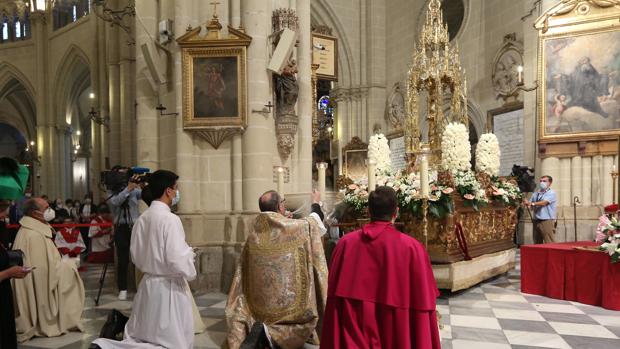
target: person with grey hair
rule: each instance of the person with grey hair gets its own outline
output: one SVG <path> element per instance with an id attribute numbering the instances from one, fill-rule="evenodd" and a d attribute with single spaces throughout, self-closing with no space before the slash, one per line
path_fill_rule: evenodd
<path id="1" fill-rule="evenodd" d="M 74 262 L 62 260 L 60 255 L 52 240 L 53 229 L 47 222 L 45 213 L 50 205 L 42 198 L 28 199 L 24 204 L 23 209 L 25 215 L 20 221 L 21 227 L 17 234 L 13 248 L 22 250 L 24 254 L 24 264 L 33 268 L 32 272 L 23 279 L 13 281 L 13 287 L 16 303 L 16 318 L 17 338 L 20 343 L 37 336 L 44 337 L 55 337 L 74 329 L 81 330 L 81 315 L 84 307 L 85 293 L 83 284 Z"/>
<path id="2" fill-rule="evenodd" d="M 250 227 L 250 233 L 246 241 L 231 287 L 225 312 L 229 330 L 227 341 L 230 349 L 271 347 L 300 348 L 307 342 L 318 344 L 318 336 L 316 327 L 323 315 L 327 293 L 327 267 L 321 237 L 324 232 L 318 192 L 312 194 L 312 212 L 307 219 L 294 219 L 287 217 L 284 198 L 276 191 L 271 190 L 263 194 L 259 200 L 260 212 Z"/>

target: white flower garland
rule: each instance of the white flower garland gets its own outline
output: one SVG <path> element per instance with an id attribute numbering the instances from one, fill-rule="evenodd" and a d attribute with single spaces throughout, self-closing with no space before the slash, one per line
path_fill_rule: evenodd
<path id="1" fill-rule="evenodd" d="M 391 170 L 391 160 L 390 156 L 391 152 L 389 146 L 387 138 L 382 134 L 377 134 L 370 137 L 368 149 L 368 156 L 369 160 L 374 160 L 376 163 L 376 173 L 379 174 L 389 173 Z"/>
<path id="2" fill-rule="evenodd" d="M 498 176 L 500 169 L 500 159 L 501 153 L 497 137 L 492 133 L 486 133 L 481 135 L 476 148 L 476 170 L 487 174 L 491 176 Z"/>
<path id="3" fill-rule="evenodd" d="M 469 142 L 469 134 L 465 125 L 458 123 L 450 123 L 447 126 L 442 136 L 441 151 L 442 149 L 442 169 L 453 172 L 462 171 L 467 171 L 471 169 L 471 146 Z"/>

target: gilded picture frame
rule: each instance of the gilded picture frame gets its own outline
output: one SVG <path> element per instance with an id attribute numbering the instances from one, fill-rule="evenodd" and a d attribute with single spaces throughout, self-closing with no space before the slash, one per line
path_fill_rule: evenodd
<path id="1" fill-rule="evenodd" d="M 366 160 L 368 156 L 368 144 L 364 143 L 359 137 L 353 137 L 351 141 L 342 149 L 343 159 L 343 175 L 348 178 L 354 181 L 367 177 L 367 165 Z"/>
<path id="2" fill-rule="evenodd" d="M 220 38 L 221 25 L 214 18 L 207 27 L 208 31 L 204 37 L 199 35 L 201 28 L 191 29 L 177 41 L 181 47 L 183 96 L 183 130 L 199 135 L 210 143 L 214 148 L 218 148 L 222 142 L 235 134 L 243 133 L 248 124 L 247 105 L 247 48 L 251 42 L 251 38 L 244 33 L 228 26 L 228 37 Z"/>
<path id="3" fill-rule="evenodd" d="M 537 110 L 538 139 L 540 144 L 570 142 L 597 141 L 617 138 L 620 134 L 620 23 L 617 19 L 620 15 L 620 1 L 616 0 L 569 0 L 562 2 L 551 8 L 536 21 L 535 27 L 539 30 L 538 79 L 539 80 Z"/>

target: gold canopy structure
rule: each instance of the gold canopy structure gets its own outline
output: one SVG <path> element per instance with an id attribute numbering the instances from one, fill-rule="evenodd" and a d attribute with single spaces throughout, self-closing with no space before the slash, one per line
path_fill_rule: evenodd
<path id="1" fill-rule="evenodd" d="M 408 155 L 410 169 L 415 162 L 415 154 L 421 150 L 421 143 L 423 139 L 427 139 L 431 153 L 430 163 L 431 167 L 437 167 L 441 161 L 441 137 L 447 124 L 451 122 L 459 122 L 468 127 L 466 84 L 465 74 L 460 65 L 459 52 L 458 46 L 452 47 L 449 42 L 448 25 L 444 23 L 440 0 L 431 0 L 429 4 L 425 22 L 412 56 L 412 61 L 408 74 L 407 82 L 406 119 L 404 132 L 406 151 Z M 419 102 L 422 96 L 426 96 L 426 118 L 428 122 L 427 138 L 421 134 L 420 119 L 421 113 Z M 449 99 L 449 113 L 444 112 L 444 105 Z"/>

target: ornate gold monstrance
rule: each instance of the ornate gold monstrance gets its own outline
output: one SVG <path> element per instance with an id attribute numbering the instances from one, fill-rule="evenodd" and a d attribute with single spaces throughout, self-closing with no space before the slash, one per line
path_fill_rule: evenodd
<path id="1" fill-rule="evenodd" d="M 450 122 L 459 122 L 468 127 L 466 87 L 465 75 L 460 64 L 458 46 L 452 47 L 449 42 L 448 26 L 443 21 L 440 0 L 430 0 L 426 20 L 413 53 L 407 80 L 406 120 L 404 129 L 406 150 L 411 168 L 415 162 L 415 154 L 421 150 L 421 143 L 425 140 L 429 143 L 431 154 L 430 163 L 431 167 L 437 167 L 441 160 L 441 137 L 446 126 Z M 420 109 L 419 100 L 426 95 L 426 119 L 428 123 L 428 129 L 426 137 L 422 135 L 420 129 Z M 444 110 L 444 104 L 448 99 L 450 106 L 448 116 Z"/>

